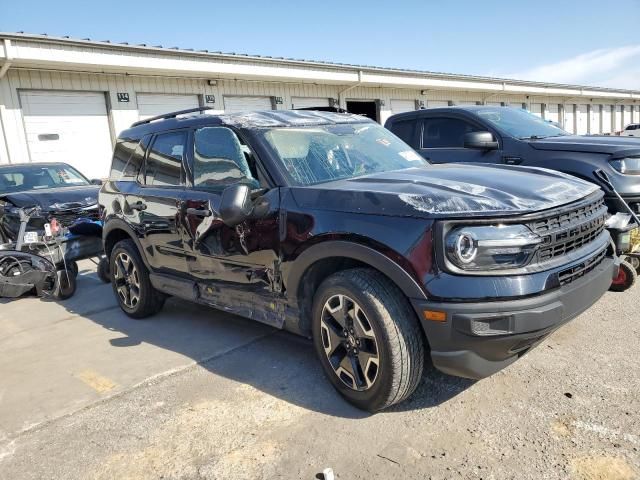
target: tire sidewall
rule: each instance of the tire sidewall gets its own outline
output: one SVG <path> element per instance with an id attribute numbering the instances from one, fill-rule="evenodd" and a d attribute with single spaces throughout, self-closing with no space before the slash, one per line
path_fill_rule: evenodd
<path id="1" fill-rule="evenodd" d="M 115 262 L 119 253 L 126 253 L 133 262 L 140 276 L 145 275 L 146 271 L 138 253 L 137 249 L 127 242 L 119 242 L 112 251 L 109 262 L 109 270 L 113 292 L 120 307 L 123 311 L 129 315 L 136 315 L 143 304 L 143 296 L 151 294 L 147 290 L 145 282 L 141 281 L 140 284 L 140 298 L 135 308 L 130 308 L 123 304 L 119 295 L 114 277 L 116 269 L 115 268 Z"/>
<path id="2" fill-rule="evenodd" d="M 377 310 L 372 303 L 371 297 L 354 289 L 344 277 L 337 276 L 328 279 L 320 287 L 315 296 L 312 311 L 312 332 L 314 347 L 323 367 L 326 376 L 338 392 L 359 408 L 370 410 L 377 410 L 376 403 L 382 403 L 379 399 L 386 399 L 392 387 L 392 372 L 389 339 L 383 327 L 383 323 Z M 377 342 L 379 354 L 379 370 L 375 381 L 372 387 L 364 391 L 356 391 L 350 388 L 342 382 L 335 373 L 324 351 L 320 330 L 320 321 L 324 305 L 329 298 L 338 294 L 346 295 L 355 301 L 364 312 L 374 332 Z"/>

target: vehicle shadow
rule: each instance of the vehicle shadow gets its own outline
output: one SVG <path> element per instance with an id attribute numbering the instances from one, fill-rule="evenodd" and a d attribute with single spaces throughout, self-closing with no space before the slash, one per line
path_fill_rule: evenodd
<path id="1" fill-rule="evenodd" d="M 304 408 L 334 416 L 349 418 L 363 418 L 370 415 L 353 407 L 341 398 L 324 376 L 310 340 L 217 310 L 173 298 L 168 299 L 162 312 L 151 318 L 143 320 L 134 320 L 126 316 L 116 304 L 110 285 L 99 284 L 96 277 L 89 291 L 79 288 L 76 296 L 62 303 L 69 313 L 78 315 L 120 335 L 108 340 L 111 346 L 120 349 L 135 347 L 144 343 L 172 351 L 190 358 L 212 373 L 253 387 L 278 398 Z M 471 386 L 474 382 L 442 374 L 428 365 L 421 385 L 409 400 L 389 410 L 402 411 L 434 407 L 449 400 Z M 94 299 L 90 306 L 86 305 L 88 295 Z M 114 352 L 114 359 L 119 355 Z"/>

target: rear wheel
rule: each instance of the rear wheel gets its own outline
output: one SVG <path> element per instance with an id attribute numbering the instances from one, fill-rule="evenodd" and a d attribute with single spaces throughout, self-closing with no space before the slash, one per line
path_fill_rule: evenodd
<path id="1" fill-rule="evenodd" d="M 152 287 L 148 270 L 144 264 L 134 242 L 127 239 L 117 243 L 111 252 L 109 269 L 111 274 L 111 281 L 114 293 L 122 310 L 130 317 L 140 319 L 153 315 L 162 309 L 165 300 L 165 296 Z"/>
<path id="2" fill-rule="evenodd" d="M 58 270 L 56 273 L 56 286 L 52 293 L 53 298 L 60 300 L 65 300 L 73 296 L 77 288 L 76 277 L 68 268 L 67 270 Z"/>
<path id="3" fill-rule="evenodd" d="M 373 270 L 358 268 L 339 272 L 327 278 L 321 285 L 314 298 L 312 326 L 315 347 L 326 374 L 333 385 L 348 401 L 359 408 L 371 411 L 377 411 L 404 400 L 413 393 L 421 378 L 424 364 L 424 343 L 421 330 L 409 303 L 396 286 L 380 273 Z"/>

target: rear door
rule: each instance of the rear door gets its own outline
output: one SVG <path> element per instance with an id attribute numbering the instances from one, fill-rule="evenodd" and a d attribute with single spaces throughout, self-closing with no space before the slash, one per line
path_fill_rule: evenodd
<path id="1" fill-rule="evenodd" d="M 458 116 L 437 115 L 439 116 L 422 118 L 418 133 L 420 142 L 418 151 L 425 159 L 434 163 L 465 162 L 501 163 L 501 156 L 499 150 L 485 150 L 469 149 L 464 147 L 464 137 L 466 133 L 488 130 L 480 125 Z"/>
<path id="2" fill-rule="evenodd" d="M 148 263 L 156 270 L 171 273 L 183 273 L 187 271 L 187 267 L 181 227 L 180 208 L 185 195 L 185 184 L 186 172 L 183 164 L 189 130 L 176 130 L 158 134 L 153 137 L 147 153 L 141 188 L 138 196 L 134 195 L 129 196 L 126 208 L 136 217 L 135 221 L 142 235 L 142 241 Z"/>
<path id="3" fill-rule="evenodd" d="M 267 323 L 276 324 L 281 315 L 274 310 L 273 298 L 279 293 L 279 232 L 278 228 L 279 192 L 277 188 L 269 189 L 265 177 L 258 173 L 257 158 L 234 130 L 221 126 L 208 126 L 193 130 L 193 142 L 189 152 L 192 177 L 191 185 L 181 207 L 185 221 L 185 247 L 191 256 L 188 265 L 190 275 L 199 280 L 200 293 L 205 300 L 212 304 Z M 222 193 L 226 187 L 237 183 L 248 184 L 253 191 L 259 214 L 235 227 L 229 227 L 223 223 L 218 214 Z"/>

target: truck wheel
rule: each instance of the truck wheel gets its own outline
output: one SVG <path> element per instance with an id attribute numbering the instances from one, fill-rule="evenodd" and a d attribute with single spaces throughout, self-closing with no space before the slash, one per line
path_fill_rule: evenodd
<path id="1" fill-rule="evenodd" d="M 65 300 L 73 296 L 77 288 L 76 277 L 70 269 L 63 270 L 57 270 L 56 275 L 56 286 L 52 293 L 53 298 L 57 300 Z"/>
<path id="2" fill-rule="evenodd" d="M 108 258 L 105 256 L 100 259 L 98 263 L 97 270 L 97 274 L 100 280 L 105 283 L 111 283 L 111 278 Z"/>
<path id="3" fill-rule="evenodd" d="M 325 279 L 314 296 L 312 325 L 314 345 L 326 375 L 341 395 L 358 408 L 374 412 L 399 402 L 410 396 L 417 387 L 422 376 L 424 361 L 424 343 L 422 333 L 411 306 L 398 288 L 382 274 L 370 269 L 358 268 L 338 272 Z"/>
<path id="4" fill-rule="evenodd" d="M 122 310 L 130 317 L 140 319 L 153 315 L 162 309 L 165 300 L 165 296 L 152 287 L 149 277 L 149 273 L 141 258 L 135 243 L 131 240 L 127 239 L 117 243 L 111 252 L 109 269 L 111 274 L 111 281 L 114 293 Z"/>
<path id="5" fill-rule="evenodd" d="M 638 274 L 635 268 L 631 264 L 626 261 L 621 261 L 618 276 L 614 279 L 610 288 L 610 291 L 619 292 L 625 291 L 632 287 L 635 283 L 637 279 Z"/>

